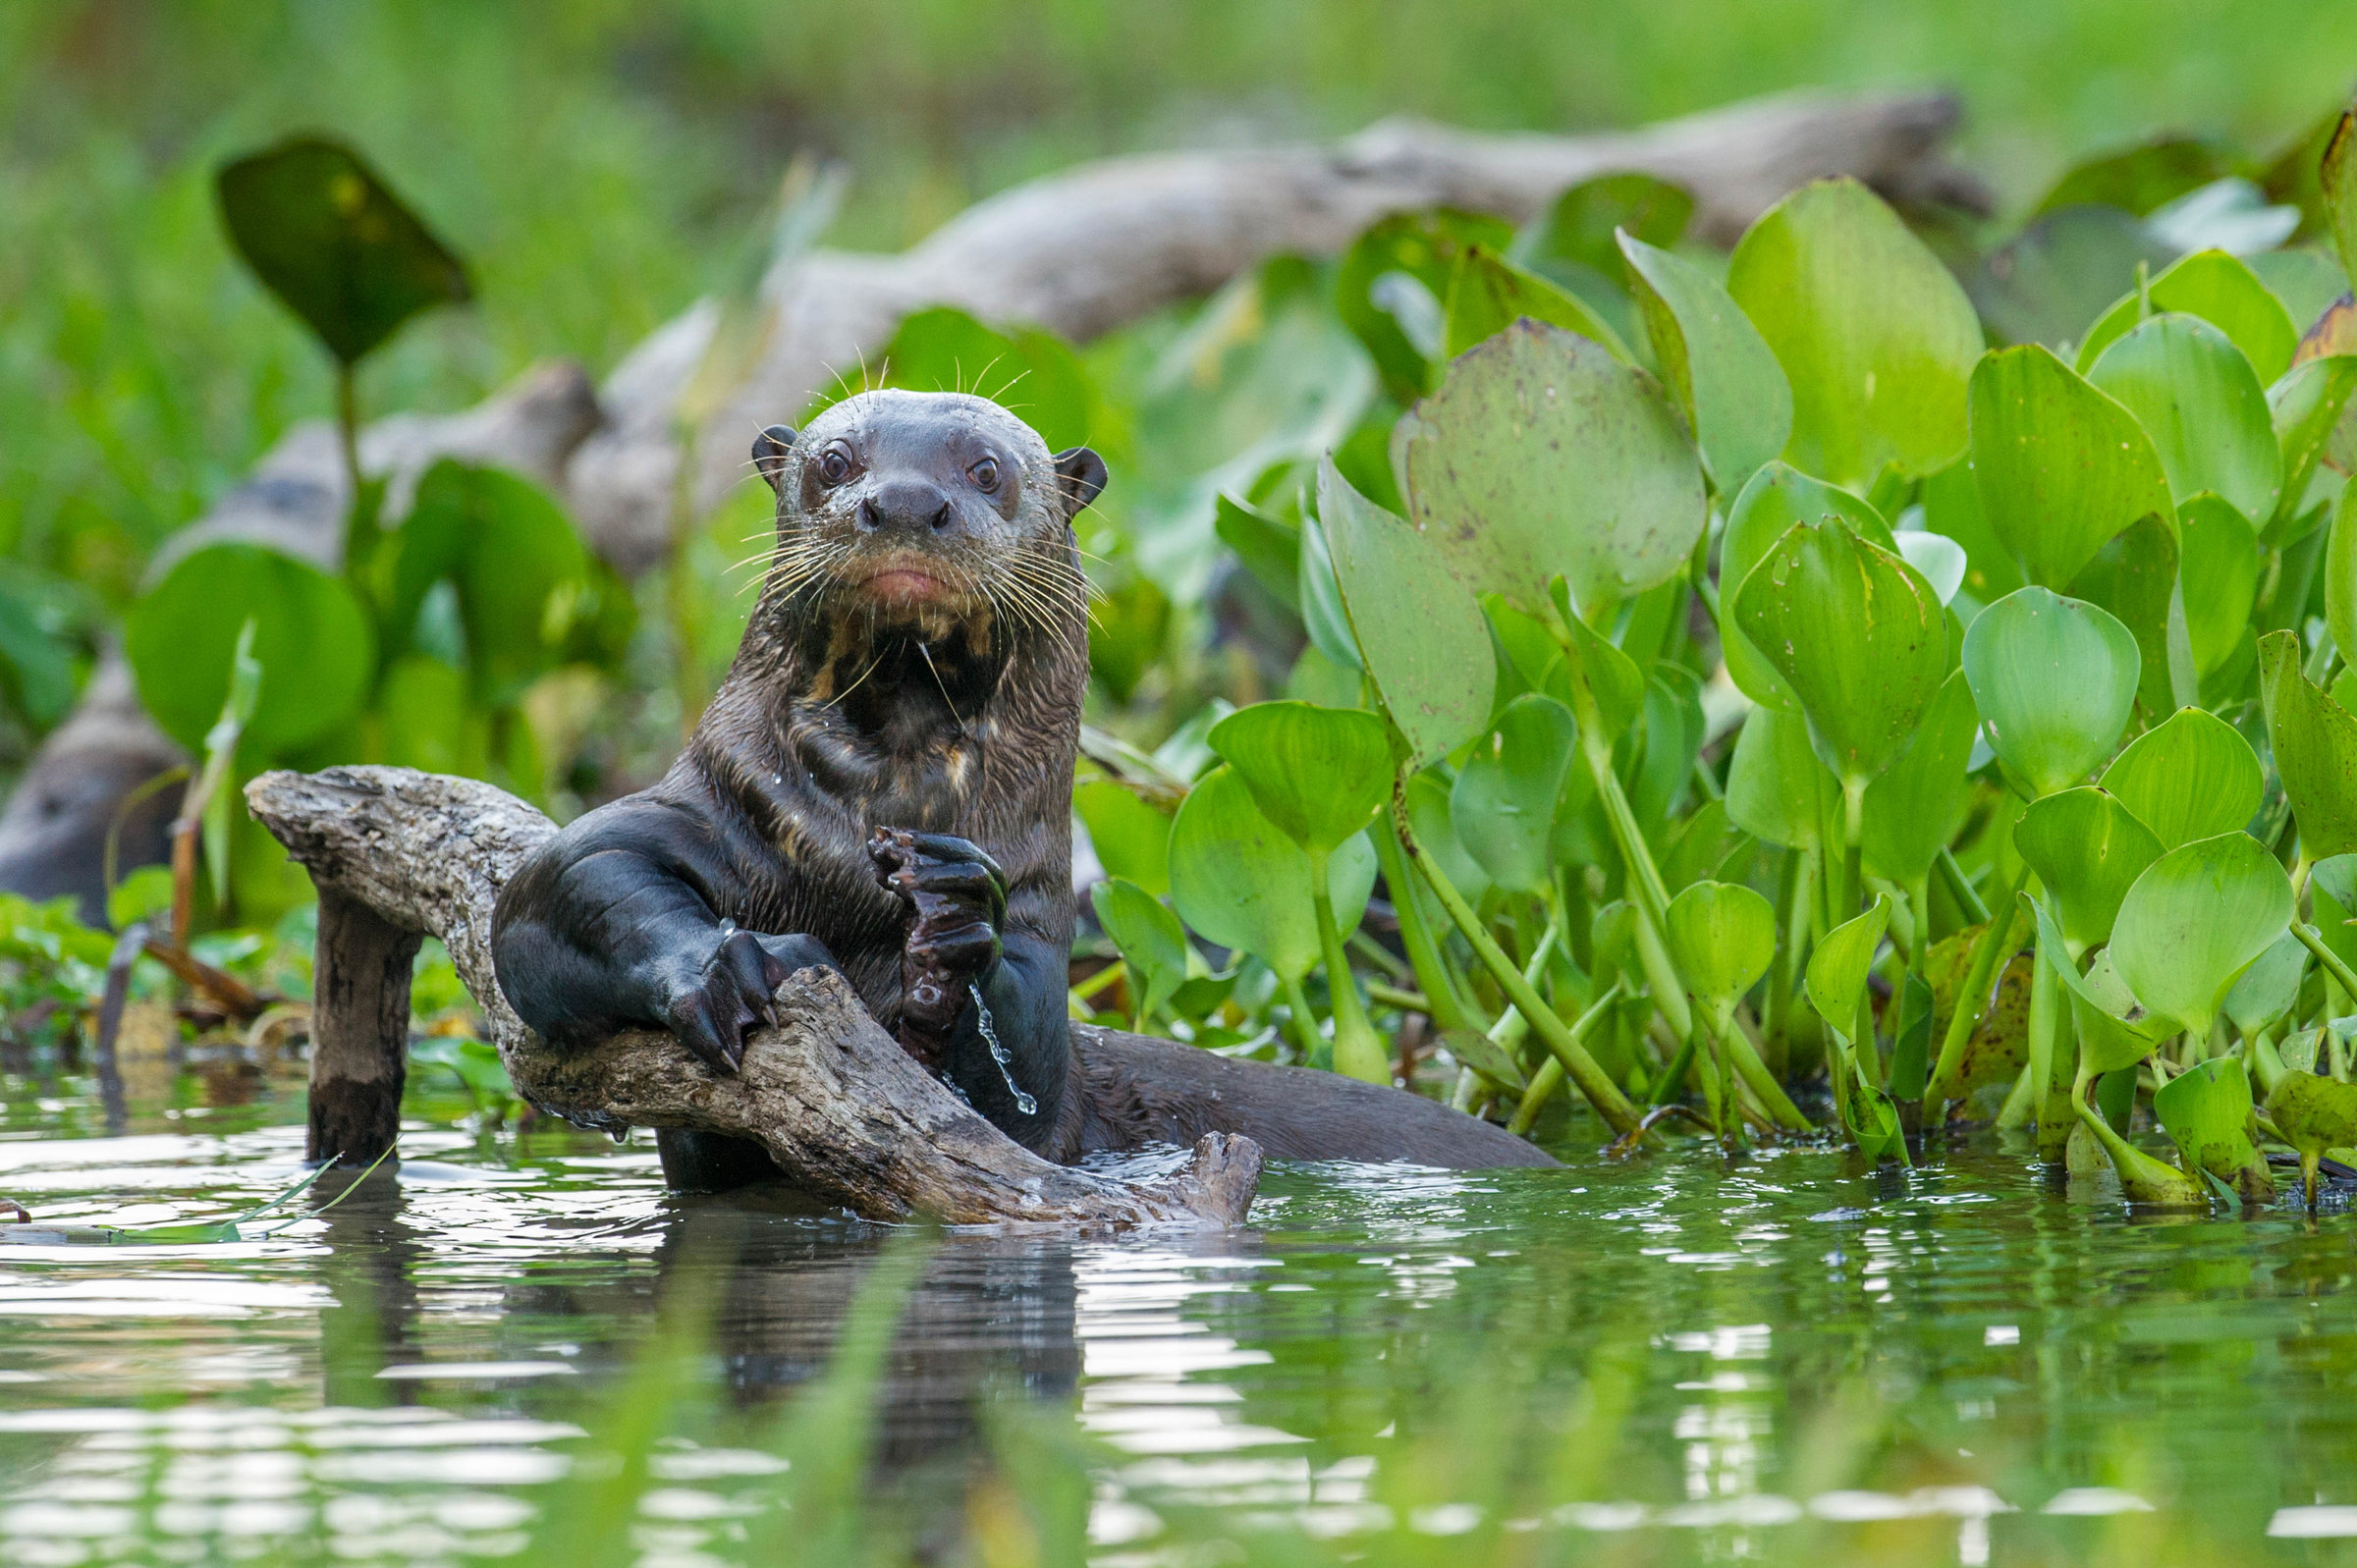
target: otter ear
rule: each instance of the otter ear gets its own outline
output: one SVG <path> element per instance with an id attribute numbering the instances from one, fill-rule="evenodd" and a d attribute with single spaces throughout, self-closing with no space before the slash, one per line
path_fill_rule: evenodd
<path id="1" fill-rule="evenodd" d="M 792 427 L 777 423 L 766 428 L 757 436 L 752 447 L 752 460 L 756 468 L 774 491 L 780 490 L 786 456 L 795 444 L 796 433 Z"/>
<path id="2" fill-rule="evenodd" d="M 1060 488 L 1068 500 L 1068 518 L 1090 505 L 1103 490 L 1108 480 L 1108 470 L 1102 459 L 1092 449 L 1076 447 L 1055 455 L 1053 461 L 1061 482 Z"/>

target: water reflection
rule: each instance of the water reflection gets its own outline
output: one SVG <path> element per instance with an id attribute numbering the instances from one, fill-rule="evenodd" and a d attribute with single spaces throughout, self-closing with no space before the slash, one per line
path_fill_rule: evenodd
<path id="1" fill-rule="evenodd" d="M 1626 1545 L 1633 1562 L 1754 1555 L 2059 1561 L 2155 1542 L 2238 1556 L 2355 1532 L 2357 1219 L 2289 1213 L 2150 1226 L 2042 1180 L 2020 1151 L 1983 1143 L 1904 1181 L 1798 1151 L 1723 1168 L 1667 1162 L 1472 1176 L 1344 1167 L 1279 1169 L 1250 1230 L 1115 1238 L 961 1233 L 942 1237 L 908 1302 L 879 1391 L 880 1487 L 933 1535 L 961 1503 L 996 1410 L 1065 1410 L 1095 1454 L 1093 1531 L 1108 1560 L 1154 1558 L 1165 1521 L 1198 1508 L 1343 1537 L 1378 1530 L 1475 1542 L 1526 1532 Z M 548 1133 L 493 1141 L 419 1128 L 405 1168 L 364 1179 L 325 1216 L 271 1240 L 211 1246 L 0 1246 L 0 1561 L 66 1564 L 139 1556 L 158 1535 L 217 1557 L 276 1547 L 365 1561 L 437 1561 L 510 1551 L 659 1322 L 709 1321 L 711 1382 L 680 1410 L 640 1524 L 659 1553 L 729 1553 L 754 1492 L 779 1466 L 762 1448 L 789 1397 L 824 1365 L 886 1235 L 768 1189 L 685 1201 L 663 1193 L 650 1150 Z M 228 1217 L 281 1188 L 298 1168 L 299 1127 L 146 1127 L 126 1138 L 0 1138 L 0 1184 L 45 1218 L 105 1225 Z"/>

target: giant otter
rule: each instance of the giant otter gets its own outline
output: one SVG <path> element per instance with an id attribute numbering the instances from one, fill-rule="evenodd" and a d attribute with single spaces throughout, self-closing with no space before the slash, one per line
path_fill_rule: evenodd
<path id="1" fill-rule="evenodd" d="M 755 440 L 754 464 L 777 494 L 775 549 L 738 658 L 680 759 L 655 786 L 585 813 L 523 863 L 497 900 L 492 945 L 499 984 L 522 1020 L 560 1047 L 633 1024 L 666 1028 L 717 1070 L 735 1070 L 747 1028 L 770 1020 L 777 984 L 807 964 L 836 967 L 907 1051 L 1015 1141 L 1054 1160 L 1215 1130 L 1251 1134 L 1274 1156 L 1393 1159 L 1454 1166 L 1552 1162 L 1522 1140 L 1418 1097 L 1322 1074 L 1221 1059 L 1194 1048 L 1081 1031 L 1067 1025 L 1067 965 L 1075 917 L 1070 882 L 1070 797 L 1087 663 L 1085 591 L 1071 522 L 1106 484 L 1105 464 L 1085 447 L 1052 455 L 1032 429 L 992 402 L 964 395 L 876 391 L 834 404 L 799 433 L 775 425 Z M 764 1170 L 757 1145 L 669 1131 L 658 1137 L 667 1173 L 680 1186 L 723 1186 Z"/>

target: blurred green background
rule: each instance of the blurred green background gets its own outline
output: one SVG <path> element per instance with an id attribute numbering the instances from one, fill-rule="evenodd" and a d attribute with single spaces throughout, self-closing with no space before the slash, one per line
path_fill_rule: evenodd
<path id="1" fill-rule="evenodd" d="M 530 7 L 474 0 L 44 0 L 0 8 L 0 561 L 80 585 L 92 624 L 128 599 L 156 541 L 196 515 L 294 420 L 327 410 L 326 363 L 229 253 L 215 216 L 209 176 L 224 159 L 295 128 L 324 129 L 355 139 L 473 264 L 480 304 L 429 316 L 365 369 L 368 409 L 461 407 L 534 358 L 571 353 L 601 371 L 650 328 L 703 292 L 740 281 L 757 262 L 780 175 L 797 151 L 843 160 L 852 185 L 830 243 L 890 249 L 909 243 L 982 194 L 1078 159 L 1125 149 L 1332 135 L 1398 111 L 1488 129 L 1628 125 L 1794 86 L 1952 85 L 1968 111 L 1959 156 L 2018 205 L 2076 155 L 2161 130 L 2197 130 L 2264 149 L 2307 128 L 2357 78 L 2357 6 L 2337 0 L 1651 0 L 1640 6 L 1515 0 L 1269 1 L 870 0 L 867 4 L 585 0 Z M 0 740 L 0 780 L 36 736 L 14 724 Z"/>

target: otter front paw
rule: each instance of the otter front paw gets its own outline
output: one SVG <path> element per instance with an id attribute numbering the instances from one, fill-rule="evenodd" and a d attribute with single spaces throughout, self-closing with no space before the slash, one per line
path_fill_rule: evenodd
<path id="1" fill-rule="evenodd" d="M 902 957 L 901 1044 L 922 1064 L 936 1071 L 972 988 L 999 958 L 1006 898 L 1004 875 L 994 861 L 974 843 L 955 837 L 878 828 L 867 845 L 881 884 L 906 902 L 911 915 Z"/>
<path id="2" fill-rule="evenodd" d="M 664 992 L 663 1018 L 677 1039 L 701 1059 L 720 1071 L 733 1072 L 741 1064 L 746 1030 L 756 1025 L 775 1027 L 779 1021 L 773 997 L 779 985 L 798 969 L 815 966 L 834 967 L 833 957 L 818 940 L 804 936 L 764 936 L 722 923 L 708 955 L 680 954 Z"/>

